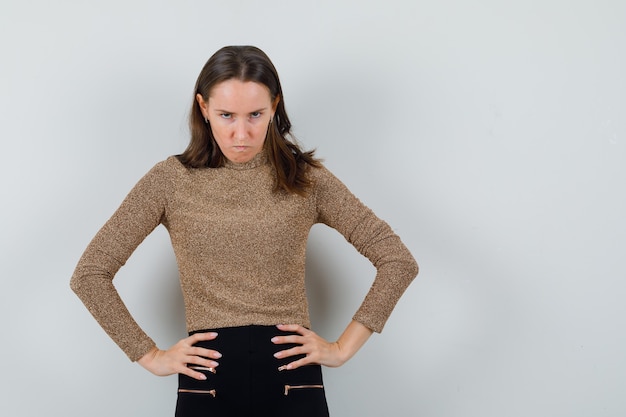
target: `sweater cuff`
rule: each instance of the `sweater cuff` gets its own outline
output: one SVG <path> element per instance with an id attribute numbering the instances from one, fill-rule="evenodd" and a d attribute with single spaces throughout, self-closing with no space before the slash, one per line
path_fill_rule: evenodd
<path id="1" fill-rule="evenodd" d="M 123 349 L 126 354 L 131 361 L 134 362 L 138 361 L 142 357 L 151 350 L 156 347 L 156 344 L 149 338 L 131 347 L 128 347 Z"/>

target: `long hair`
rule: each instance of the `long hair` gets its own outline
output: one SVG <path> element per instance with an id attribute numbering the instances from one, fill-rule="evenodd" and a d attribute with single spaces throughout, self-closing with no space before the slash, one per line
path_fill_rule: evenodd
<path id="1" fill-rule="evenodd" d="M 276 175 L 274 191 L 282 190 L 302 195 L 306 194 L 311 182 L 307 177 L 306 172 L 309 166 L 317 167 L 321 165 L 319 160 L 314 157 L 314 151 L 303 152 L 295 142 L 291 133 L 291 123 L 286 113 L 283 94 L 277 71 L 267 55 L 258 48 L 251 46 L 226 46 L 216 52 L 207 62 L 200 73 L 196 82 L 189 120 L 191 138 L 187 149 L 177 157 L 185 166 L 193 168 L 216 168 L 224 165 L 225 158 L 213 136 L 210 126 L 206 124 L 196 97 L 198 93 L 207 101 L 213 87 L 222 82 L 233 79 L 245 82 L 252 81 L 266 86 L 269 90 L 272 102 L 279 98 L 278 104 L 264 143 L 264 148 Z"/>

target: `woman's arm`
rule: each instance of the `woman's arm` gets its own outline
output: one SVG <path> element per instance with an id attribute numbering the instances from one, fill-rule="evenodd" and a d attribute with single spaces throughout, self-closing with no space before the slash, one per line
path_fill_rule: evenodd
<path id="1" fill-rule="evenodd" d="M 418 272 L 418 266 L 413 256 L 398 236 L 387 223 L 378 217 L 354 195 L 348 189 L 344 184 L 324 167 L 311 172 L 315 175 L 314 193 L 318 215 L 317 221 L 333 228 L 343 235 L 349 243 L 353 245 L 357 251 L 368 259 L 376 269 L 376 277 L 359 308 L 352 318 L 375 332 L 380 333 L 398 301 Z"/>
<path id="2" fill-rule="evenodd" d="M 155 346 L 154 342 L 141 328 L 131 315 L 113 284 L 113 280 L 116 274 L 139 245 L 161 222 L 165 214 L 167 198 L 172 188 L 169 171 L 165 163 L 159 163 L 136 184 L 112 216 L 97 233 L 88 246 L 79 261 L 70 282 L 71 287 L 102 327 L 126 354 L 133 361 L 138 359 Z"/>
<path id="3" fill-rule="evenodd" d="M 332 367 L 340 366 L 350 359 L 363 345 L 371 335 L 373 331 L 380 332 L 400 297 L 418 273 L 417 263 L 409 251 L 389 225 L 378 217 L 347 189 L 348 188 L 325 168 L 311 170 L 315 184 L 313 192 L 318 214 L 317 221 L 326 224 L 340 232 L 359 252 L 370 260 L 377 270 L 375 279 L 363 302 L 350 323 L 337 341 L 333 343 L 328 342 L 312 331 L 297 325 L 279 326 L 279 329 L 299 333 L 294 336 L 283 336 L 274 338 L 275 344 L 292 343 L 301 345 L 276 353 L 278 359 L 303 354 L 307 356 L 286 365 L 284 369 L 294 369 L 300 366 L 313 363 Z"/>

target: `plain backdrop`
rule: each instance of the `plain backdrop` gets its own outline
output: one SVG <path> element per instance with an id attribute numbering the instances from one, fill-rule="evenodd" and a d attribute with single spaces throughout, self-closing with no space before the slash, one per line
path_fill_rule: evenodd
<path id="1" fill-rule="evenodd" d="M 376 335 L 345 367 L 324 370 L 332 416 L 509 417 L 626 416 L 625 314 L 626 282 L 626 3 L 621 0 L 527 0 L 245 1 L 34 1 L 0 0 L 1 279 L 0 298 L 0 416 L 173 416 L 177 378 L 157 378 L 130 362 L 99 327 L 69 288 L 69 279 L 84 248 L 134 184 L 155 163 L 184 149 L 188 140 L 186 121 L 196 76 L 212 52 L 227 44 L 254 44 L 267 51 L 281 74 L 287 108 L 303 148 L 315 148 L 328 167 L 400 235 L 421 265 L 421 273 L 402 298 L 382 334 Z M 307 273 L 314 330 L 334 340 L 351 318 L 373 280 L 374 270 L 336 231 L 317 225 L 310 234 Z M 161 226 L 138 249 L 114 281 L 140 324 L 164 349 L 186 335 L 175 261 L 166 231 Z"/>

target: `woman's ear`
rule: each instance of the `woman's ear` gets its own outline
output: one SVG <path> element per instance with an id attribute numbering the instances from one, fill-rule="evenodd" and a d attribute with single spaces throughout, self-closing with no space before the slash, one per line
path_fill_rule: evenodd
<path id="1" fill-rule="evenodd" d="M 280 95 L 277 95 L 275 99 L 273 100 L 272 107 L 272 111 L 275 113 L 277 109 L 277 107 L 280 101 Z"/>
<path id="2" fill-rule="evenodd" d="M 196 101 L 197 101 L 203 115 L 205 119 L 208 119 L 208 106 L 202 95 L 199 93 L 197 94 L 196 95 Z"/>

